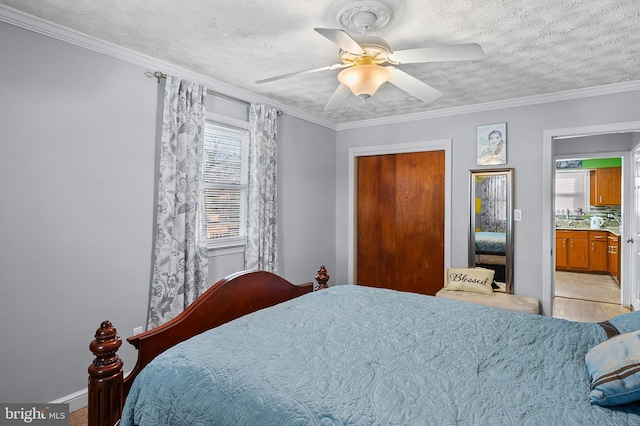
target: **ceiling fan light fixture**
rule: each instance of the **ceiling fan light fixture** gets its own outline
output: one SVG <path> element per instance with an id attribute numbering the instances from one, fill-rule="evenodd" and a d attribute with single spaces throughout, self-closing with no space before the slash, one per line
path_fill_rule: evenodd
<path id="1" fill-rule="evenodd" d="M 387 25 L 394 16 L 393 10 L 383 2 L 375 0 L 367 0 L 363 1 L 358 1 L 350 2 L 340 9 L 336 17 L 337 22 L 344 29 L 350 31 L 377 31 Z"/>
<path id="2" fill-rule="evenodd" d="M 352 22 L 359 30 L 364 31 L 368 31 L 374 27 L 377 21 L 377 17 L 374 12 L 366 11 L 356 13 L 356 14 L 352 16 Z"/>
<path id="3" fill-rule="evenodd" d="M 339 81 L 350 89 L 353 94 L 364 100 L 374 95 L 381 85 L 388 81 L 390 77 L 390 72 L 387 68 L 377 65 L 368 64 L 364 65 L 357 65 L 346 69 L 340 72 L 338 76 Z"/>

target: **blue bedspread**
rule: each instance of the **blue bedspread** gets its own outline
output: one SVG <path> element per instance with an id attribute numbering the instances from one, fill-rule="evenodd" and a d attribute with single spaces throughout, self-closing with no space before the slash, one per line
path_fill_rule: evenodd
<path id="1" fill-rule="evenodd" d="M 355 286 L 335 286 L 249 315 L 204 333 L 163 353 L 145 368 L 135 380 L 125 405 L 122 425 L 339 425 L 640 425 L 640 404 L 612 409 L 590 405 L 588 375 L 583 356 L 592 347 L 607 338 L 598 324 L 573 322 L 415 294 Z"/>
<path id="2" fill-rule="evenodd" d="M 477 253 L 506 253 L 506 233 L 490 232 L 475 232 L 475 247 Z"/>

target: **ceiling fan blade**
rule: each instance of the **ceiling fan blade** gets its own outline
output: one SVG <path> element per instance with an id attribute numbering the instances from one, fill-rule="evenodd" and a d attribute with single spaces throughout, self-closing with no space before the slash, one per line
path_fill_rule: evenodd
<path id="1" fill-rule="evenodd" d="M 308 74 L 322 71 L 339 69 L 349 67 L 354 65 L 352 64 L 346 64 L 342 63 L 340 64 L 335 64 L 328 66 L 317 68 L 300 71 L 295 72 L 269 78 L 256 81 L 256 84 L 261 84 L 288 78 L 295 76 Z"/>
<path id="2" fill-rule="evenodd" d="M 441 92 L 408 74 L 392 66 L 388 66 L 387 68 L 390 72 L 389 82 L 415 97 L 426 103 L 432 102 L 442 96 Z"/>
<path id="3" fill-rule="evenodd" d="M 360 55 L 365 53 L 364 49 L 349 35 L 345 31 L 337 29 L 323 28 L 314 28 L 314 30 L 328 39 L 345 51 L 353 54 Z"/>
<path id="4" fill-rule="evenodd" d="M 335 109 L 343 105 L 352 92 L 346 85 L 340 84 L 323 110 L 328 110 Z"/>
<path id="5" fill-rule="evenodd" d="M 467 60 L 478 60 L 483 58 L 484 54 L 482 48 L 475 42 L 470 44 L 466 44 L 438 47 L 432 47 L 395 51 L 388 56 L 389 61 L 396 64 L 421 63 L 426 62 L 460 61 Z"/>

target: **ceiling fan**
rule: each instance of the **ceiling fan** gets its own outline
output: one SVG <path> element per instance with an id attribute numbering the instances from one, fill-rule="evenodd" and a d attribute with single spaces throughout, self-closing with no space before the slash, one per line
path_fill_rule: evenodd
<path id="1" fill-rule="evenodd" d="M 371 20 L 370 12 L 361 12 L 353 19 L 363 22 L 359 26 L 363 33 L 363 36 L 351 37 L 345 30 L 326 28 L 314 28 L 314 30 L 328 39 L 338 46 L 341 63 L 286 74 L 257 81 L 257 85 L 296 76 L 329 70 L 343 69 L 337 76 L 340 84 L 324 109 L 329 110 L 341 106 L 352 93 L 364 101 L 373 95 L 383 83 L 388 82 L 426 103 L 434 101 L 443 93 L 395 67 L 403 64 L 452 61 L 478 60 L 483 58 L 483 49 L 476 43 L 434 47 L 430 47 L 393 51 L 384 38 L 366 35 L 367 21 Z"/>

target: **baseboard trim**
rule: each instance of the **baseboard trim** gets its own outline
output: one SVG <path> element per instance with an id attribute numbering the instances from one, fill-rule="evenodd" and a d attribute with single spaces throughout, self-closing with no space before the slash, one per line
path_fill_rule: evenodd
<path id="1" fill-rule="evenodd" d="M 49 402 L 50 404 L 65 403 L 69 403 L 69 412 L 73 412 L 85 407 L 88 405 L 88 390 L 86 389 L 81 390 L 65 396 Z"/>
<path id="2" fill-rule="evenodd" d="M 69 412 L 73 412 L 85 407 L 88 406 L 88 389 L 85 388 L 70 394 L 49 402 L 50 404 L 65 403 L 69 403 Z M 124 373 L 123 376 L 125 379 L 130 373 L 130 371 Z"/>

